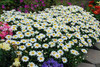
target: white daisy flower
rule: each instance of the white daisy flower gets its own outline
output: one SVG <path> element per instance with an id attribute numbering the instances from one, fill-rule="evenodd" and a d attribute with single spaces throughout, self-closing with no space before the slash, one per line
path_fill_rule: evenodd
<path id="1" fill-rule="evenodd" d="M 25 23 L 25 20 L 21 20 L 21 23 Z"/>
<path id="2" fill-rule="evenodd" d="M 87 50 L 86 49 L 82 49 L 80 50 L 84 53 L 87 53 Z"/>
<path id="3" fill-rule="evenodd" d="M 30 24 L 30 22 L 29 21 L 25 21 L 25 24 Z"/>
<path id="4" fill-rule="evenodd" d="M 46 29 L 47 34 L 48 33 L 52 33 L 53 31 L 54 30 Z"/>
<path id="5" fill-rule="evenodd" d="M 32 46 L 32 43 L 26 43 L 25 45 L 28 47 Z"/>
<path id="6" fill-rule="evenodd" d="M 19 34 L 23 34 L 22 33 L 21 31 L 17 31 L 18 36 Z"/>
<path id="7" fill-rule="evenodd" d="M 20 51 L 16 51 L 17 56 L 18 55 L 22 55 L 22 52 Z"/>
<path id="8" fill-rule="evenodd" d="M 19 34 L 18 37 L 20 38 L 24 38 L 24 35 L 23 34 Z"/>
<path id="9" fill-rule="evenodd" d="M 29 62 L 27 66 L 30 67 L 38 67 L 35 63 L 31 62 Z"/>
<path id="10" fill-rule="evenodd" d="M 40 38 L 45 38 L 45 35 L 41 33 L 38 35 L 42 37 Z"/>
<path id="11" fill-rule="evenodd" d="M 72 34 L 70 34 L 66 33 L 66 36 L 70 39 L 72 36 Z"/>
<path id="12" fill-rule="evenodd" d="M 71 44 L 69 43 L 68 43 L 64 46 L 67 46 L 67 48 L 71 48 Z"/>
<path id="13" fill-rule="evenodd" d="M 79 47 L 83 47 L 83 44 L 79 43 Z"/>
<path id="14" fill-rule="evenodd" d="M 27 27 L 27 30 L 32 31 L 34 29 L 31 27 Z"/>
<path id="15" fill-rule="evenodd" d="M 11 38 L 16 39 L 19 37 L 17 35 L 12 35 L 14 36 Z"/>
<path id="16" fill-rule="evenodd" d="M 80 34 L 77 33 L 75 36 L 78 38 L 80 38 Z"/>
<path id="17" fill-rule="evenodd" d="M 30 31 L 31 35 L 34 35 L 36 33 L 34 31 Z"/>
<path id="18" fill-rule="evenodd" d="M 52 56 L 53 56 L 58 52 L 54 51 L 53 51 L 49 54 Z"/>
<path id="19" fill-rule="evenodd" d="M 35 38 L 31 38 L 30 41 L 31 42 L 33 43 L 37 41 Z"/>
<path id="20" fill-rule="evenodd" d="M 5 38 L 7 39 L 11 39 L 13 37 L 11 35 L 7 35 Z"/>
<path id="21" fill-rule="evenodd" d="M 58 59 L 59 58 L 62 56 L 58 53 L 57 53 L 53 56 Z"/>
<path id="22" fill-rule="evenodd" d="M 59 43 L 63 42 L 63 39 L 58 39 L 58 42 L 61 42 Z"/>
<path id="23" fill-rule="evenodd" d="M 83 42 L 84 46 L 88 47 L 89 45 L 89 44 L 85 42 L 84 44 Z"/>
<path id="24" fill-rule="evenodd" d="M 16 44 L 19 45 L 20 43 L 20 41 L 16 41 Z"/>
<path id="25" fill-rule="evenodd" d="M 52 39 L 54 43 L 57 42 L 57 39 Z"/>
<path id="26" fill-rule="evenodd" d="M 19 50 L 23 50 L 22 51 L 26 49 L 27 48 L 23 45 L 21 45 L 20 47 L 19 45 Z"/>
<path id="27" fill-rule="evenodd" d="M 43 55 L 42 51 L 37 51 L 37 56 L 43 56 Z"/>
<path id="28" fill-rule="evenodd" d="M 53 42 L 49 42 L 50 47 L 54 47 L 56 44 Z"/>
<path id="29" fill-rule="evenodd" d="M 6 43 L 11 43 L 11 40 L 6 40 Z"/>
<path id="30" fill-rule="evenodd" d="M 17 27 L 11 27 L 10 29 L 14 30 L 13 31 L 17 30 Z"/>
<path id="31" fill-rule="evenodd" d="M 26 32 L 25 35 L 25 36 L 30 37 L 31 35 L 31 33 L 30 32 Z"/>
<path id="32" fill-rule="evenodd" d="M 75 53 L 76 56 L 80 54 L 79 53 L 77 50 Z"/>
<path id="33" fill-rule="evenodd" d="M 12 27 L 17 27 L 17 25 L 12 25 Z"/>
<path id="34" fill-rule="evenodd" d="M 16 42 L 15 40 L 11 40 L 11 44 L 14 44 L 15 46 Z"/>
<path id="35" fill-rule="evenodd" d="M 84 38 L 89 38 L 89 36 L 87 35 L 83 35 Z"/>
<path id="36" fill-rule="evenodd" d="M 74 39 L 73 42 L 76 43 L 78 42 L 77 39 Z"/>
<path id="37" fill-rule="evenodd" d="M 33 24 L 35 25 L 33 26 L 38 28 L 40 25 L 38 24 Z"/>
<path id="38" fill-rule="evenodd" d="M 62 59 L 63 63 L 67 63 L 67 61 L 68 61 L 66 57 L 62 57 Z"/>
<path id="39" fill-rule="evenodd" d="M 32 50 L 34 51 L 30 51 L 29 54 L 31 56 L 35 56 L 37 54 L 36 51 Z"/>
<path id="40" fill-rule="evenodd" d="M 63 55 L 64 54 L 63 49 L 62 51 L 61 49 L 57 51 L 60 55 Z"/>
<path id="41" fill-rule="evenodd" d="M 24 38 L 23 40 L 22 38 L 21 43 L 26 43 L 27 42 Z"/>
<path id="42" fill-rule="evenodd" d="M 26 29 L 22 29 L 22 32 L 26 32 L 27 30 Z"/>
<path id="43" fill-rule="evenodd" d="M 45 48 L 49 48 L 49 45 L 47 44 L 43 44 L 42 47 Z"/>
<path id="44" fill-rule="evenodd" d="M 38 34 L 40 32 L 36 31 L 35 30 L 35 34 Z"/>
<path id="45" fill-rule="evenodd" d="M 92 45 L 93 44 L 89 44 L 90 48 Z"/>
<path id="46" fill-rule="evenodd" d="M 38 35 L 38 36 L 35 37 L 40 40 L 42 37 Z"/>
<path id="47" fill-rule="evenodd" d="M 79 40 L 84 41 L 84 38 L 82 37 L 79 38 L 81 39 Z"/>
<path id="48" fill-rule="evenodd" d="M 64 46 L 64 44 L 62 43 L 60 43 L 59 46 Z"/>
<path id="49" fill-rule="evenodd" d="M 73 41 L 69 41 L 69 44 L 74 45 L 74 42 Z"/>
<path id="50" fill-rule="evenodd" d="M 62 46 L 62 48 L 64 51 L 68 51 L 69 50 L 67 46 Z"/>
<path id="51" fill-rule="evenodd" d="M 69 51 L 72 53 L 71 54 L 75 55 L 79 55 L 78 51 L 77 51 L 73 49 Z"/>
<path id="52" fill-rule="evenodd" d="M 27 56 L 22 56 L 21 60 L 24 62 L 28 62 L 29 61 L 29 57 Z"/>
<path id="53" fill-rule="evenodd" d="M 67 37 L 66 36 L 62 36 L 60 37 L 64 39 L 62 40 L 67 40 Z"/>
<path id="54" fill-rule="evenodd" d="M 91 43 L 92 42 L 91 39 L 87 39 L 88 43 Z"/>
<path id="55" fill-rule="evenodd" d="M 34 47 L 37 48 L 41 48 L 41 45 L 38 43 L 34 43 Z"/>
<path id="56" fill-rule="evenodd" d="M 43 62 L 44 61 L 44 57 L 39 57 L 36 59 L 40 62 Z"/>

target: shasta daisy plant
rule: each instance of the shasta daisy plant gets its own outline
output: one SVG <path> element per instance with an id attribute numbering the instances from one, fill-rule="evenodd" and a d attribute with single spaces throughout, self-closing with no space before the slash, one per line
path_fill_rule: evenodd
<path id="1" fill-rule="evenodd" d="M 99 21 L 94 18 L 93 15 L 88 12 L 87 12 L 81 7 L 73 5 L 69 6 L 64 6 L 60 5 L 58 6 L 52 6 L 51 8 L 47 8 L 43 11 L 39 11 L 39 13 L 33 12 L 35 13 L 24 13 L 18 12 L 14 10 L 10 11 L 4 11 L 4 12 L 1 16 L 1 20 L 6 22 L 9 24 L 10 24 L 11 28 L 13 31 L 13 36 L 7 35 L 6 38 L 7 39 L 6 42 L 10 42 L 10 43 L 18 45 L 18 51 L 16 51 L 17 55 L 20 56 L 21 56 L 21 66 L 31 66 L 29 65 L 40 67 L 42 66 L 43 62 L 47 61 L 50 58 L 52 58 L 59 63 L 63 64 L 64 66 L 68 65 L 70 66 L 74 66 L 74 67 L 84 59 L 83 56 L 87 51 L 89 47 L 92 47 L 92 44 L 93 46 L 95 42 L 99 42 L 100 40 L 100 36 Z M 3 17 L 3 20 L 2 19 Z"/>

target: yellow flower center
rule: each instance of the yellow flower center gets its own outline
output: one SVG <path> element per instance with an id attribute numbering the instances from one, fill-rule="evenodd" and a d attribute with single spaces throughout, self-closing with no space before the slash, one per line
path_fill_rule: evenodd
<path id="1" fill-rule="evenodd" d="M 40 38 L 40 36 L 37 37 Z"/>
<path id="2" fill-rule="evenodd" d="M 26 45 L 30 46 L 32 44 L 29 43 Z"/>
<path id="3" fill-rule="evenodd" d="M 38 54 L 40 55 L 43 54 L 39 52 Z"/>
<path id="4" fill-rule="evenodd" d="M 23 35 L 20 35 L 21 38 Z"/>
<path id="5" fill-rule="evenodd" d="M 47 47 L 47 44 L 43 45 L 46 47 Z"/>
<path id="6" fill-rule="evenodd" d="M 33 66 L 33 64 L 30 64 L 30 66 Z"/>
<path id="7" fill-rule="evenodd" d="M 21 46 L 21 48 L 24 48 L 24 46 Z"/>
<path id="8" fill-rule="evenodd" d="M 36 44 L 36 47 L 40 46 L 38 45 L 40 44 Z"/>
<path id="9" fill-rule="evenodd" d="M 66 61 L 66 59 L 63 59 L 63 61 Z"/>
<path id="10" fill-rule="evenodd" d="M 59 57 L 59 55 L 56 55 L 56 57 Z"/>
<path id="11" fill-rule="evenodd" d="M 43 60 L 43 58 L 40 58 L 40 60 Z"/>
<path id="12" fill-rule="evenodd" d="M 7 37 L 10 38 L 10 36 Z"/>
<path id="13" fill-rule="evenodd" d="M 30 33 L 27 33 L 28 36 Z"/>
<path id="14" fill-rule="evenodd" d="M 62 51 L 59 51 L 59 53 L 62 53 Z"/>
<path id="15" fill-rule="evenodd" d="M 12 44 L 15 44 L 15 42 L 12 42 Z"/>
<path id="16" fill-rule="evenodd" d="M 75 51 L 72 51 L 73 54 Z"/>
<path id="17" fill-rule="evenodd" d="M 54 41 L 57 41 L 57 39 L 54 39 Z"/>
<path id="18" fill-rule="evenodd" d="M 24 42 L 25 42 L 25 40 L 21 41 Z"/>
<path id="19" fill-rule="evenodd" d="M 32 52 L 32 54 L 35 54 L 35 52 Z"/>
<path id="20" fill-rule="evenodd" d="M 24 60 L 27 60 L 26 56 L 25 58 L 24 56 Z"/>
<path id="21" fill-rule="evenodd" d="M 64 49 L 67 49 L 65 46 Z"/>

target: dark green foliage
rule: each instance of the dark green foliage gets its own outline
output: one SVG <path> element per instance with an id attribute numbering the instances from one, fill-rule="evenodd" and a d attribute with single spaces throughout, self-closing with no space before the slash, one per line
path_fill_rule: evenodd
<path id="1" fill-rule="evenodd" d="M 0 49 L 0 67 L 10 67 L 8 66 L 12 65 L 12 62 L 13 64 L 15 57 L 16 59 L 16 53 L 15 55 L 14 49 L 8 50 L 10 51 L 6 51 L 2 49 Z"/>
<path id="2" fill-rule="evenodd" d="M 83 7 L 85 7 L 86 4 L 87 4 L 87 1 L 84 0 L 84 1 L 81 1 L 81 0 L 42 0 L 41 2 L 40 0 L 37 0 L 38 2 L 35 2 L 35 0 L 24 0 L 22 3 L 20 3 L 20 0 L 0 0 L 0 11 L 2 13 L 2 10 L 12 10 L 12 9 L 21 10 L 22 12 L 25 12 L 25 10 L 28 10 L 29 13 L 31 11 L 31 12 L 38 11 L 45 9 L 45 8 L 47 8 L 53 5 L 65 5 L 66 6 L 70 5 L 68 3 L 71 3 L 72 5 L 78 5 Z M 37 4 L 42 4 L 42 5 L 40 5 L 38 7 L 35 8 L 34 5 L 37 5 Z M 25 8 L 24 6 L 26 5 L 29 5 L 29 8 Z M 33 8 L 34 8 L 34 10 L 31 9 L 31 4 L 33 4 Z M 5 8 L 4 9 L 2 9 L 2 5 L 5 5 Z M 45 4 L 45 6 L 42 6 L 42 5 Z M 42 4 L 42 2 L 45 2 Z M 21 5 L 21 8 L 20 8 Z M 33 1 L 34 1 L 34 2 Z"/>

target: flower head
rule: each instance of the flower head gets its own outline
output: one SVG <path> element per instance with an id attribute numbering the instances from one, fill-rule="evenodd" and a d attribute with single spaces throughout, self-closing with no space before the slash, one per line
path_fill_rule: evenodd
<path id="1" fill-rule="evenodd" d="M 52 59 L 48 59 L 50 60 L 44 62 L 42 66 L 43 67 L 50 67 L 48 66 L 53 67 L 63 67 L 63 64 L 59 64 L 58 62 L 51 58 Z"/>

